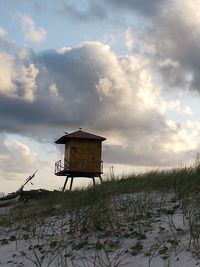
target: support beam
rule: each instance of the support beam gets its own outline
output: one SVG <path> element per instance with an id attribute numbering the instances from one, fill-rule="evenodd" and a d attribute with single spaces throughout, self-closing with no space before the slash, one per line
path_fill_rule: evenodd
<path id="1" fill-rule="evenodd" d="M 99 178 L 102 184 L 103 181 L 101 175 L 99 175 Z"/>
<path id="2" fill-rule="evenodd" d="M 71 191 L 73 183 L 73 181 L 74 177 L 71 177 L 70 188 L 69 190 Z"/>
<path id="3" fill-rule="evenodd" d="M 69 178 L 71 178 L 69 189 L 70 191 L 72 190 L 73 182 L 74 178 L 78 177 L 82 177 L 84 176 L 78 176 L 77 173 L 74 177 L 74 174 L 65 174 L 67 175 L 65 180 L 64 185 L 62 189 L 63 193 L 65 191 Z M 97 177 L 99 178 L 101 183 L 103 182 L 103 180 L 100 174 L 96 174 L 96 176 L 91 176 L 93 175 L 88 174 L 88 177 L 87 175 L 85 176 L 84 177 L 92 178 L 93 182 L 93 185 L 96 186 L 96 182 L 95 178 Z"/>
<path id="4" fill-rule="evenodd" d="M 66 185 L 69 177 L 67 176 L 62 190 L 64 193 Z"/>

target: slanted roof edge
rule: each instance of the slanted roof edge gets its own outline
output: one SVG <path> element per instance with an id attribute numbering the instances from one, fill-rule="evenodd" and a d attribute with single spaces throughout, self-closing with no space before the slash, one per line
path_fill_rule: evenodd
<path id="1" fill-rule="evenodd" d="M 94 140 L 98 141 L 102 141 L 106 140 L 106 138 L 96 135 L 86 132 L 80 130 L 69 134 L 67 134 L 61 137 L 57 140 L 54 142 L 58 144 L 63 144 L 67 143 L 68 140 L 73 139 Z"/>

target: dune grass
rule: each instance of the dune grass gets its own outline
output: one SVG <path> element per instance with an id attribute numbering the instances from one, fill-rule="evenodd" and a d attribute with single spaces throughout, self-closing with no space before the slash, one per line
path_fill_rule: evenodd
<path id="1" fill-rule="evenodd" d="M 44 217 L 66 212 L 74 209 L 78 209 L 87 206 L 93 206 L 99 203 L 103 203 L 114 196 L 138 192 L 163 191 L 174 191 L 177 198 L 183 198 L 185 194 L 200 191 L 200 165 L 196 164 L 189 167 L 177 168 L 166 170 L 153 170 L 153 171 L 136 174 L 124 175 L 121 177 L 116 177 L 112 179 L 109 179 L 100 184 L 81 189 L 77 189 L 73 191 L 67 191 L 63 192 L 57 191 L 50 191 L 44 197 L 31 200 L 22 205 L 18 205 L 10 214 L 10 218 L 5 221 L 4 217 L 0 218 L 0 225 L 10 223 L 13 221 L 33 218 Z"/>
<path id="2" fill-rule="evenodd" d="M 0 228 L 11 236 L 0 242 L 16 242 L 16 248 L 22 242 L 28 242 L 30 251 L 25 257 L 37 266 L 49 266 L 45 259 L 51 262 L 55 259 L 69 260 L 73 261 L 77 256 L 76 251 L 87 251 L 93 249 L 95 258 L 100 264 L 90 266 L 116 267 L 123 258 L 132 257 L 142 254 L 149 259 L 148 266 L 153 266 L 153 258 L 160 257 L 165 261 L 169 261 L 172 254 L 176 256 L 183 250 L 190 253 L 196 262 L 200 262 L 200 195 L 200 164 L 194 164 L 194 166 L 165 170 L 158 170 L 137 174 L 126 175 L 107 180 L 100 184 L 83 189 L 75 190 L 71 192 L 50 191 L 39 197 L 31 199 L 26 203 L 18 205 L 4 216 L 0 217 Z M 182 217 L 181 229 L 177 224 L 174 219 L 179 212 Z M 148 239 L 152 232 L 156 232 L 156 238 L 151 244 Z M 113 255 L 117 255 L 117 263 L 112 262 Z M 187 244 L 182 238 L 187 231 Z M 85 266 L 88 266 L 88 256 L 85 256 Z M 127 243 L 127 248 L 123 251 L 124 247 L 123 242 Z M 106 263 L 102 264 L 102 259 L 107 259 Z M 128 245 L 131 238 L 133 245 Z M 79 238 L 75 241 L 77 233 Z M 72 266 L 66 264 L 62 266 Z"/>

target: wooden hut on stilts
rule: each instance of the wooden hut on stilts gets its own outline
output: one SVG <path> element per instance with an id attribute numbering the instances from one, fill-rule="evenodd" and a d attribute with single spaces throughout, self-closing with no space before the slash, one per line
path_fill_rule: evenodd
<path id="1" fill-rule="evenodd" d="M 63 192 L 67 184 L 69 177 L 71 180 L 69 190 L 71 191 L 73 183 L 73 179 L 77 177 L 85 177 L 93 179 L 93 183 L 95 186 L 95 178 L 98 177 L 102 181 L 101 175 L 103 172 L 103 161 L 101 160 L 102 150 L 102 143 L 106 138 L 82 131 L 81 127 L 78 131 L 68 134 L 67 132 L 66 134 L 54 142 L 57 144 L 64 144 L 65 146 L 64 161 L 63 165 L 61 160 L 55 163 L 55 175 L 60 176 L 66 176 L 65 183 L 64 181 Z"/>

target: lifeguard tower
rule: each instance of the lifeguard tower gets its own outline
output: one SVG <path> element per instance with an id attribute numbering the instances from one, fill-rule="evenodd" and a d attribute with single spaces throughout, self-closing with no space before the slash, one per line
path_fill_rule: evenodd
<path id="1" fill-rule="evenodd" d="M 102 150 L 102 143 L 106 138 L 82 131 L 81 127 L 78 131 L 69 134 L 65 133 L 66 134 L 54 142 L 57 144 L 64 144 L 65 146 L 64 163 L 60 160 L 55 163 L 55 175 L 60 176 L 66 176 L 65 182 L 63 188 L 63 192 L 67 184 L 68 179 L 71 178 L 70 186 L 69 190 L 71 191 L 74 177 L 85 177 L 93 179 L 93 183 L 95 186 L 95 177 L 97 177 L 102 181 L 101 175 L 103 172 L 103 161 L 101 160 Z"/>

